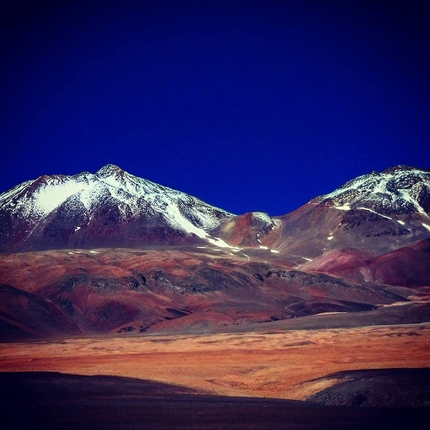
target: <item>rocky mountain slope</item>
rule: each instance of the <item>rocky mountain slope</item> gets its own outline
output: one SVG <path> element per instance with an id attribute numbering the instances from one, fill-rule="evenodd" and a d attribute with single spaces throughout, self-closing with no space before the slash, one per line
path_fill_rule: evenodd
<path id="1" fill-rule="evenodd" d="M 344 247 L 362 248 L 380 253 L 387 252 L 416 241 L 430 237 L 430 171 L 417 169 L 406 166 L 396 166 L 380 173 L 376 172 L 361 176 L 348 182 L 333 192 L 316 198 L 293 212 L 280 217 L 278 222 L 282 225 L 282 231 L 275 247 L 279 250 L 311 259 L 327 251 Z"/>

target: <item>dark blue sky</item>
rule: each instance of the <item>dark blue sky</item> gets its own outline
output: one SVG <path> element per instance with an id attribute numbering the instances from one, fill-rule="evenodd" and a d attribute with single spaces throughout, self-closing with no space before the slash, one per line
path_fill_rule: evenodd
<path id="1" fill-rule="evenodd" d="M 1 3 L 0 135 L 2 150 L 0 177 L 0 191 L 43 174 L 93 172 L 110 162 L 136 175 L 188 193 L 237 214 L 257 209 L 277 216 L 291 211 L 318 195 L 329 192 L 355 176 L 402 163 L 430 169 L 430 32 L 425 2 L 409 1 L 399 5 L 384 1 L 269 1 L 252 2 L 170 1 L 13 1 Z"/>

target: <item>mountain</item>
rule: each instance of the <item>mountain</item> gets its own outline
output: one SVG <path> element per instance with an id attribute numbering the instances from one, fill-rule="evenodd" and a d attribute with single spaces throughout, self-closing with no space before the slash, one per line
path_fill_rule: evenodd
<path id="1" fill-rule="evenodd" d="M 310 259 L 334 249 L 346 247 L 362 248 L 379 253 L 384 253 L 416 241 L 430 237 L 430 171 L 404 166 L 396 166 L 380 173 L 376 172 L 364 175 L 350 181 L 331 193 L 315 198 L 292 213 L 279 217 L 279 223 L 283 226 L 280 236 L 274 247 L 280 251 Z"/>
<path id="2" fill-rule="evenodd" d="M 86 172 L 72 176 L 45 176 L 23 183 L 0 195 L 0 338 L 9 339 L 107 333 L 185 333 L 234 329 L 253 330 L 256 324 L 298 328 L 363 324 L 385 324 L 430 321 L 430 171 L 400 166 L 354 179 L 331 193 L 314 199 L 292 213 L 277 218 L 261 212 L 235 215 L 209 205 L 194 197 L 134 176 L 113 165 L 107 165 L 94 174 Z M 344 318 L 345 313 L 359 316 Z"/>
<path id="3" fill-rule="evenodd" d="M 105 246 L 137 247 L 157 244 L 180 245 L 203 243 L 215 243 L 219 246 L 227 246 L 224 242 L 213 236 L 223 221 L 231 218 L 232 214 L 209 205 L 196 198 L 132 175 L 113 165 L 107 165 L 94 174 L 85 172 L 72 176 L 57 175 L 41 177 L 35 180 L 23 183 L 0 195 L 0 252 L 19 252 L 32 250 L 72 248 L 91 248 Z"/>

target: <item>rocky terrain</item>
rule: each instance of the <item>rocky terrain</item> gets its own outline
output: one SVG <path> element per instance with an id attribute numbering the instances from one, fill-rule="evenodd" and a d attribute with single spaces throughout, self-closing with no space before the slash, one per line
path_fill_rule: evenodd
<path id="1" fill-rule="evenodd" d="M 7 254 L 0 261 L 0 305 L 4 337 L 12 337 L 19 334 L 38 337 L 102 333 L 187 332 L 215 332 L 227 326 L 284 320 L 330 312 L 355 312 L 381 310 L 390 305 L 401 306 L 402 311 L 411 313 L 411 307 L 424 309 L 430 294 L 428 285 L 429 247 L 419 243 L 414 248 L 402 248 L 394 252 L 364 260 L 355 256 L 351 264 L 351 250 L 335 253 L 298 266 L 280 257 L 267 259 L 269 251 L 258 249 L 250 256 L 239 253 L 201 249 L 132 250 L 128 249 L 62 250 Z M 398 262 L 410 262 L 409 266 Z"/>

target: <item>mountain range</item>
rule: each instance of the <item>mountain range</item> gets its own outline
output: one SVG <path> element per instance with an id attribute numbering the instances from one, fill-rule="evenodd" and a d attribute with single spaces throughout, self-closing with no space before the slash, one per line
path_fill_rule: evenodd
<path id="1" fill-rule="evenodd" d="M 345 324 L 345 314 L 372 323 L 430 320 L 430 199 L 430 171 L 404 166 L 396 166 L 380 173 L 374 172 L 353 179 L 331 193 L 317 197 L 291 213 L 273 217 L 263 211 L 236 215 L 210 205 L 195 197 L 132 175 L 113 165 L 107 165 L 94 174 L 86 172 L 71 176 L 59 175 L 45 176 L 22 183 L 0 195 L 0 318 L 3 338 L 108 333 L 169 332 L 192 332 L 228 329 L 248 329 L 254 324 L 274 324 L 292 327 L 309 324 Z"/>

